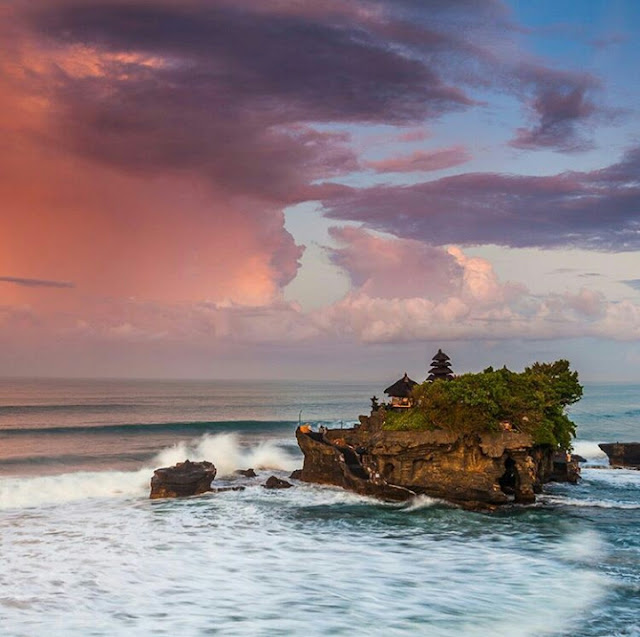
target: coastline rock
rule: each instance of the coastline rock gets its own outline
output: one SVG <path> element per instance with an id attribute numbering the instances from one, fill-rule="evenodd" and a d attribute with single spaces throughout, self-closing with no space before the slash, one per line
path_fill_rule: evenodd
<path id="1" fill-rule="evenodd" d="M 293 485 L 287 481 L 282 479 L 276 478 L 278 477 L 271 475 L 267 480 L 263 487 L 267 489 L 284 489 L 293 487 Z"/>
<path id="2" fill-rule="evenodd" d="M 553 455 L 553 470 L 549 477 L 549 481 L 560 482 L 567 482 L 572 484 L 576 484 L 580 477 L 579 456 L 575 456 L 567 453 L 557 453 Z"/>
<path id="3" fill-rule="evenodd" d="M 192 462 L 187 460 L 172 467 L 159 468 L 155 471 L 151 481 L 150 499 L 183 497 L 201 494 L 212 490 L 211 484 L 216 474 L 216 468 L 211 462 Z"/>
<path id="4" fill-rule="evenodd" d="M 213 488 L 209 490 L 213 492 L 214 493 L 221 493 L 231 491 L 242 491 L 246 490 L 244 486 L 229 486 L 231 487 L 227 487 Z"/>
<path id="5" fill-rule="evenodd" d="M 640 442 L 618 443 L 602 443 L 598 445 L 603 452 L 608 456 L 610 464 L 613 468 L 631 468 L 640 469 Z"/>
<path id="6" fill-rule="evenodd" d="M 248 478 L 253 478 L 258 476 L 253 468 L 248 468 L 250 469 L 242 470 L 236 470 L 234 473 L 237 475 L 241 475 Z"/>
<path id="7" fill-rule="evenodd" d="M 406 500 L 419 493 L 446 500 L 471 509 L 491 509 L 507 503 L 533 503 L 543 484 L 554 478 L 553 448 L 535 444 L 528 434 L 510 430 L 492 433 L 459 436 L 443 430 L 429 431 L 391 431 L 382 429 L 384 414 L 381 410 L 368 417 L 360 416 L 360 425 L 352 429 L 327 430 L 323 435 L 296 430 L 296 438 L 305 457 L 300 479 L 307 482 L 337 485 L 364 495 L 370 495 L 387 500 Z"/>
<path id="8" fill-rule="evenodd" d="M 302 469 L 296 469 L 290 474 L 289 478 L 292 479 L 300 480 L 302 475 Z"/>

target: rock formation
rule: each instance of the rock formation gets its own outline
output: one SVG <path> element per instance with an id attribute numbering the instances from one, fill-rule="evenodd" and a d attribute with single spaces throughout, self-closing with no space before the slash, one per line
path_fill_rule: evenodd
<path id="1" fill-rule="evenodd" d="M 442 430 L 430 431 L 390 431 L 382 429 L 384 414 L 382 410 L 360 418 L 361 425 L 352 429 L 329 430 L 323 433 L 296 431 L 297 441 L 305 457 L 300 479 L 309 482 L 337 485 L 362 494 L 376 496 L 388 500 L 405 500 L 417 494 L 424 494 L 453 502 L 469 508 L 489 508 L 510 502 L 532 503 L 544 483 L 554 479 L 567 480 L 570 472 L 554 466 L 554 450 L 548 446 L 536 446 L 529 435 L 511 430 L 462 436 Z M 571 471 L 577 470 L 577 463 L 573 463 Z"/>
<path id="2" fill-rule="evenodd" d="M 615 468 L 633 468 L 640 469 L 640 443 L 636 442 L 622 443 L 605 443 L 599 444 L 600 449 L 607 455 L 611 466 Z"/>
<path id="3" fill-rule="evenodd" d="M 192 462 L 187 460 L 172 467 L 159 468 L 155 471 L 151 481 L 150 499 L 191 496 L 211 491 L 211 484 L 216 474 L 216 468 L 211 462 Z"/>

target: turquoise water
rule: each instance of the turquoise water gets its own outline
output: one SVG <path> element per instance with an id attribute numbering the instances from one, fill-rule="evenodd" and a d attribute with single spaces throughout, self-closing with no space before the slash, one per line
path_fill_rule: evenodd
<path id="1" fill-rule="evenodd" d="M 609 469 L 596 442 L 640 440 L 640 386 L 587 385 L 584 399 L 571 410 L 579 431 L 575 449 L 589 460 L 580 485 L 549 485 L 538 506 L 507 508 L 493 514 L 470 513 L 425 497 L 404 505 L 389 505 L 331 488 L 300 484 L 291 490 L 270 492 L 259 486 L 269 474 L 285 477 L 302 462 L 292 434 L 299 420 L 345 426 L 367 411 L 368 398 L 381 388 L 355 383 L 248 383 L 73 381 L 0 381 L 0 635 L 30 636 L 45 630 L 50 635 L 505 635 L 640 635 L 640 472 Z M 148 483 L 154 468 L 187 458 L 212 460 L 219 469 L 219 484 L 245 484 L 245 490 L 176 501 L 148 501 Z M 259 468 L 259 479 L 233 477 L 234 468 Z"/>

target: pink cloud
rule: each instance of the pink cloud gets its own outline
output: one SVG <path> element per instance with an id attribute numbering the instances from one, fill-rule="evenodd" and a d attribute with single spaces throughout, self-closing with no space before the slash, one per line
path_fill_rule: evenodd
<path id="1" fill-rule="evenodd" d="M 380 173 L 387 172 L 424 172 L 441 170 L 465 163 L 472 158 L 468 150 L 462 146 L 455 146 L 453 147 L 440 149 L 429 151 L 417 151 L 409 155 L 403 155 L 376 161 L 372 161 L 366 162 L 365 166 L 371 168 Z"/>

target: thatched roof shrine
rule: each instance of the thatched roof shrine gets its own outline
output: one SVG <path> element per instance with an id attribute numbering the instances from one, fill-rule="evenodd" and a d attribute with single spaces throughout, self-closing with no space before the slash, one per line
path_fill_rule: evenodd
<path id="1" fill-rule="evenodd" d="M 384 390 L 384 393 L 392 397 L 409 398 L 412 390 L 418 383 L 408 377 L 406 372 L 403 377 L 393 384 Z"/>

